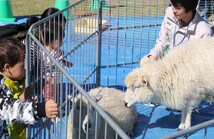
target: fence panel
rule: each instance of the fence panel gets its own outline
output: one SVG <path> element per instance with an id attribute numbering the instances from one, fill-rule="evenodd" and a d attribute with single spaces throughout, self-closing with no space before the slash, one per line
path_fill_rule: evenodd
<path id="1" fill-rule="evenodd" d="M 113 120 L 106 114 L 86 92 L 96 86 L 96 74 L 99 37 L 99 29 L 102 29 L 102 26 L 98 26 L 100 13 L 100 10 L 84 17 L 78 9 L 84 6 L 84 0 L 76 3 L 70 6 L 63 11 L 57 12 L 33 25 L 28 33 L 26 41 L 26 51 L 27 56 L 26 63 L 26 77 L 27 79 L 26 84 L 34 86 L 35 95 L 40 102 L 44 102 L 50 99 L 55 100 L 59 105 L 59 115 L 57 119 L 52 119 L 44 118 L 39 121 L 37 125 L 30 126 L 28 132 L 28 138 L 64 138 L 69 138 L 72 131 L 73 135 L 73 138 L 92 138 L 87 131 L 85 134 L 82 129 L 82 123 L 87 113 L 90 113 L 89 106 L 94 107 L 97 112 L 97 116 L 103 117 L 106 127 L 105 133 L 109 127 L 109 126 L 113 128 L 115 132 L 115 138 L 129 138 Z M 60 15 L 66 12 L 67 15 L 66 20 Z M 76 97 L 80 95 L 80 101 L 76 101 Z M 73 63 L 72 67 L 68 67 L 69 62 Z M 85 102 L 89 104 L 85 108 L 84 106 Z M 69 120 L 69 115 L 74 118 Z M 74 109 L 77 107 L 78 112 Z M 64 41 L 61 41 L 62 37 Z M 76 121 L 80 121 L 77 124 Z M 92 134 L 97 134 L 96 132 Z"/>
<path id="2" fill-rule="evenodd" d="M 169 4 L 169 0 L 107 0 L 103 1 L 97 0 L 74 0 L 67 8 L 48 17 L 33 25 L 28 33 L 26 45 L 27 50 L 26 70 L 27 68 L 27 84 L 33 85 L 38 101 L 43 102 L 51 98 L 58 102 L 60 110 L 58 119 L 51 119 L 43 118 L 37 125 L 29 127 L 28 138 L 68 138 L 69 134 L 72 130 L 73 138 L 91 138 L 89 134 L 85 134 L 81 126 L 85 115 L 90 112 L 90 107 L 94 107 L 97 112 L 97 116 L 103 117 L 106 123 L 106 128 L 108 124 L 113 127 L 115 131 L 115 138 L 129 138 L 107 115 L 94 101 L 91 97 L 88 96 L 87 91 L 98 86 L 105 86 L 118 88 L 122 90 L 126 89 L 123 82 L 126 75 L 134 68 L 139 66 L 138 62 L 154 45 L 156 39 L 164 16 L 165 9 Z M 57 51 L 62 50 L 62 56 L 57 54 L 53 55 L 51 45 L 57 45 L 61 47 Z M 76 123 L 76 127 L 69 123 L 69 114 L 74 117 L 72 123 Z M 66 66 L 66 61 L 74 63 L 72 67 Z M 62 14 L 66 15 L 66 23 L 61 15 Z M 80 93 L 80 101 L 75 100 Z M 51 44 L 51 35 L 55 43 Z M 87 107 L 83 107 L 86 101 L 88 103 Z M 78 111 L 73 110 L 78 106 Z M 62 42 L 59 38 L 63 38 Z M 62 23 L 58 24 L 59 20 Z M 67 127 L 68 124 L 72 126 Z"/>

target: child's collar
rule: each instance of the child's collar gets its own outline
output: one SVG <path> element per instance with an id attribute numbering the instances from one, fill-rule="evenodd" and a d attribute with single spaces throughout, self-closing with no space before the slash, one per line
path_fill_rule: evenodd
<path id="1" fill-rule="evenodd" d="M 3 84 L 4 82 L 4 84 L 11 92 L 14 96 L 14 98 L 18 99 L 18 96 L 23 92 L 24 88 L 25 88 L 24 83 L 23 83 L 20 81 L 14 81 L 9 78 L 5 76 L 1 73 L 0 74 L 4 79 Z"/>

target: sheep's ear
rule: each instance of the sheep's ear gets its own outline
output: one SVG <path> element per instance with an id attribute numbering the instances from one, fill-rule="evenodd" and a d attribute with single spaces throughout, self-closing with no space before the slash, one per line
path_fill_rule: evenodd
<path id="1" fill-rule="evenodd" d="M 71 100 L 73 103 L 73 99 L 75 104 L 81 97 L 81 95 L 79 93 L 78 95 L 74 97 L 74 100 L 72 95 L 71 97 Z"/>
<path id="2" fill-rule="evenodd" d="M 98 102 L 102 99 L 103 95 L 104 94 L 98 94 L 95 99 L 96 101 L 97 102 Z"/>
<path id="3" fill-rule="evenodd" d="M 97 87 L 99 88 L 92 89 L 90 93 L 91 97 L 97 102 L 98 102 L 102 99 L 103 95 L 103 94 L 102 92 L 104 88 L 102 87 Z"/>
<path id="4" fill-rule="evenodd" d="M 80 95 L 79 93 L 76 97 L 75 96 L 73 100 L 73 95 L 69 95 L 67 96 L 70 101 L 74 103 L 75 103 L 79 100 L 77 99 L 80 99 Z"/>
<path id="5" fill-rule="evenodd" d="M 69 95 L 67 96 L 70 101 L 74 100 L 72 98 L 74 97 L 71 95 Z"/>

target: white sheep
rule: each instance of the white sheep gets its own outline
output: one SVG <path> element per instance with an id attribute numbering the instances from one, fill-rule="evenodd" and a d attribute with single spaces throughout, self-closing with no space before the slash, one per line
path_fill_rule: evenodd
<path id="1" fill-rule="evenodd" d="M 146 104 L 152 102 L 156 104 L 160 104 L 172 109 L 180 110 L 182 111 L 181 122 L 178 128 L 178 130 L 189 128 L 191 125 L 191 117 L 192 109 L 197 108 L 202 100 L 213 101 L 214 91 L 214 37 L 206 37 L 204 38 L 191 40 L 182 44 L 178 46 L 172 50 L 161 59 L 154 62 L 149 62 L 144 64 L 142 68 L 137 68 L 132 71 L 126 76 L 125 83 L 127 87 L 125 98 L 125 102 L 128 107 L 132 106 L 134 103 L 139 102 Z"/>
<path id="2" fill-rule="evenodd" d="M 123 131 L 129 135 L 133 134 L 132 133 L 132 130 L 137 121 L 137 115 L 135 107 L 131 107 L 131 109 L 127 108 L 124 104 L 124 101 L 125 93 L 117 89 L 113 88 L 104 87 L 100 87 L 98 88 L 92 89 L 89 93 L 97 102 L 98 105 L 108 114 L 109 114 L 112 119 L 120 126 Z M 86 133 L 88 127 L 88 132 L 90 135 L 91 133 L 94 138 L 95 124 L 96 115 L 95 117 L 96 112 L 94 108 L 92 108 L 90 114 L 86 116 L 84 121 L 83 124 L 83 128 Z M 103 120 L 100 115 L 98 115 L 97 120 L 98 124 L 97 125 L 97 136 L 99 139 L 104 138 L 105 124 Z M 107 134 L 107 139 L 111 139 L 115 138 L 115 132 L 108 125 Z M 90 124 L 90 128 L 86 125 Z"/>
<path id="3" fill-rule="evenodd" d="M 124 101 L 125 93 L 119 90 L 112 88 L 103 87 L 99 87 L 99 88 L 92 89 L 89 93 L 89 94 L 97 103 L 100 107 L 104 109 L 127 134 L 131 134 L 135 123 L 136 123 L 137 119 L 137 114 L 135 108 L 133 107 L 130 109 L 126 107 L 125 108 Z M 77 95 L 77 98 L 76 96 L 72 105 L 73 109 L 74 112 L 71 111 L 71 112 L 68 119 L 67 128 L 67 139 L 70 139 L 75 138 L 73 139 L 79 138 L 79 135 L 82 139 L 86 138 L 86 133 L 85 132 L 89 131 L 88 134 L 89 139 L 91 138 L 95 138 L 94 132 L 95 126 L 93 122 L 94 118 L 92 115 L 96 113 L 95 112 L 94 110 L 91 106 L 89 106 L 87 101 L 83 96 L 81 101 L 80 95 Z M 99 116 L 98 117 L 98 127 L 99 127 L 97 138 L 104 138 L 104 123 L 103 119 Z M 111 139 L 115 137 L 115 132 L 110 128 L 109 129 L 108 127 L 107 138 Z M 87 109 L 90 107 L 90 115 L 87 115 Z M 81 111 L 81 121 L 79 120 L 80 116 L 80 109 Z M 81 123 L 83 128 L 82 128 L 78 125 Z M 79 129 L 81 132 L 80 136 L 79 134 Z M 92 125 L 88 128 L 87 125 Z M 86 129 L 89 128 L 88 130 Z"/>
<path id="4" fill-rule="evenodd" d="M 104 87 L 100 87 L 98 88 L 92 89 L 89 93 L 89 94 L 105 112 L 118 124 L 125 133 L 130 134 L 132 133 L 132 130 L 137 121 L 137 113 L 135 108 L 133 106 L 131 109 L 127 108 L 124 104 L 124 101 L 125 93 L 117 89 Z M 95 113 L 96 113 L 95 109 L 90 106 L 90 110 L 89 114 L 84 116 L 84 121 L 81 121 L 82 125 L 81 134 L 82 139 L 83 137 L 84 139 L 87 133 L 89 139 L 94 139 L 95 137 L 95 126 L 96 128 L 95 121 Z M 98 113 L 97 120 L 97 136 L 96 134 L 97 139 L 100 139 L 105 138 L 105 123 L 103 119 Z M 107 139 L 111 139 L 115 138 L 115 131 L 113 131 L 113 129 L 108 126 L 107 131 Z M 88 103 L 85 98 L 84 100 L 83 98 L 82 105 L 84 110 L 87 110 Z M 71 132 L 71 128 L 69 128 L 69 127 L 72 123 L 73 122 L 68 122 L 68 129 L 68 133 Z M 76 131 L 79 130 L 78 125 L 76 130 L 75 128 L 75 132 L 79 133 Z M 79 97 L 74 101 L 80 101 Z M 77 123 L 72 125 L 76 128 Z M 72 116 L 71 118 L 70 116 L 69 121 L 72 121 Z M 72 132 L 69 136 L 70 138 L 71 136 Z M 83 130 L 85 132 L 82 132 L 82 128 Z M 76 109 L 76 107 L 73 108 Z"/>

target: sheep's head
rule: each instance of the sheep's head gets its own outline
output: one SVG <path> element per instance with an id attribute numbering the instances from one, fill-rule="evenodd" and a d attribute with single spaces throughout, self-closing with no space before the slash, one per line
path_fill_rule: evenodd
<path id="1" fill-rule="evenodd" d="M 95 121 L 97 116 L 95 115 L 98 114 L 94 108 L 93 106 L 89 105 L 89 111 L 87 115 L 85 117 L 83 121 L 82 128 L 85 133 L 94 133 L 95 131 L 94 132 L 95 128 L 95 123 L 96 123 Z M 92 89 L 89 93 L 93 100 L 95 100 L 97 103 L 102 99 L 103 95 L 101 94 L 102 88 L 94 88 L 96 89 Z"/>
<path id="2" fill-rule="evenodd" d="M 72 121 L 73 125 L 72 123 L 74 130 L 75 128 L 78 132 L 79 130 L 77 129 L 81 128 L 84 118 L 87 114 L 88 104 L 87 100 L 81 95 L 79 94 L 73 98 L 72 96 L 68 96 L 68 97 L 72 102 L 72 111 L 69 113 L 72 115 L 72 119 L 73 119 Z M 82 130 L 81 132 L 83 132 Z"/>
<path id="3" fill-rule="evenodd" d="M 125 85 L 127 86 L 127 90 L 125 96 L 125 104 L 127 107 L 131 107 L 134 104 L 138 102 L 142 103 L 147 104 L 151 102 L 153 102 L 153 97 L 154 97 L 149 84 L 150 82 L 150 78 L 147 74 L 147 72 L 142 69 L 144 68 L 137 68 L 135 69 L 127 75 L 125 81 Z"/>

